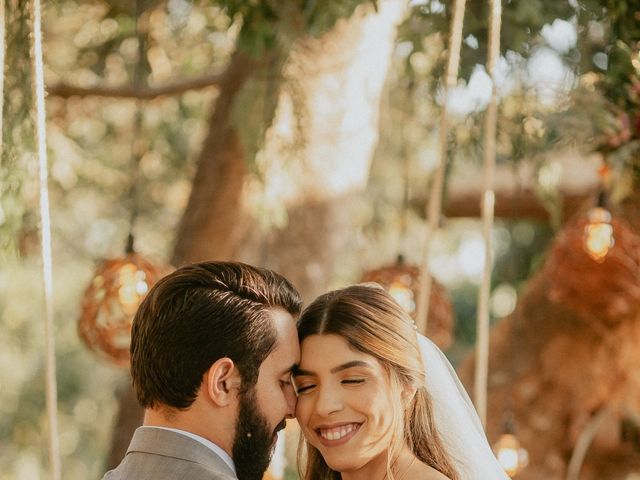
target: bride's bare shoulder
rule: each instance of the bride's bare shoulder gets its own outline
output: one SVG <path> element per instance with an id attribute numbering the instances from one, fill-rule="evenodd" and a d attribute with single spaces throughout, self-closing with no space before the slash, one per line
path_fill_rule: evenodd
<path id="1" fill-rule="evenodd" d="M 432 480 L 450 480 L 449 478 L 435 469 L 423 463 L 419 462 L 414 462 L 408 471 L 406 476 L 404 476 L 407 480 L 411 479 Z"/>

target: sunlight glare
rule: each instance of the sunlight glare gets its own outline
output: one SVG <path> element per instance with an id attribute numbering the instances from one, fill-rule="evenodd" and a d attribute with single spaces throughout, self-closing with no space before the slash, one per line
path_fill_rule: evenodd
<path id="1" fill-rule="evenodd" d="M 472 281 L 480 281 L 480 276 L 483 270 L 485 259 L 485 255 L 484 242 L 480 236 L 474 236 L 468 238 L 462 242 L 457 254 L 457 261 L 459 270 Z"/>

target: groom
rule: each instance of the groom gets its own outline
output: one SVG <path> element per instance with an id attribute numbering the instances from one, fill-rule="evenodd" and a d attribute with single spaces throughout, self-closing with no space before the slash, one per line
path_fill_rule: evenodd
<path id="1" fill-rule="evenodd" d="M 259 480 L 268 466 L 278 432 L 294 414 L 295 396 L 290 381 L 290 371 L 299 361 L 299 348 L 294 318 L 300 313 L 301 300 L 297 291 L 285 278 L 271 271 L 240 263 L 222 262 L 205 262 L 180 268 L 157 283 L 143 301 L 133 321 L 131 344 L 131 371 L 138 400 L 145 409 L 144 425 L 136 430 L 125 457 L 117 468 L 107 473 L 102 480 L 167 480 L 176 478 L 226 480 Z"/>

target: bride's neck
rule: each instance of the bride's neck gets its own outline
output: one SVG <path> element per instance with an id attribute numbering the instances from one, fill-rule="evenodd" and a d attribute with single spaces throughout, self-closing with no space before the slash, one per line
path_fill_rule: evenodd
<path id="1" fill-rule="evenodd" d="M 387 451 L 374 458 L 358 470 L 341 472 L 341 480 L 388 480 L 387 471 Z M 409 448 L 405 448 L 400 453 L 391 463 L 391 470 L 395 480 L 403 480 L 403 475 L 409 468 L 416 458 Z"/>

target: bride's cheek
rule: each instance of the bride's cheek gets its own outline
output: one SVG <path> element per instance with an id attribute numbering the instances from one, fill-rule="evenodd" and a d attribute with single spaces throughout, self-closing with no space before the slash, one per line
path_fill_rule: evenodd
<path id="1" fill-rule="evenodd" d="M 309 417 L 308 410 L 308 405 L 306 401 L 301 397 L 299 397 L 296 404 L 295 412 L 295 416 L 299 424 L 304 428 Z"/>

